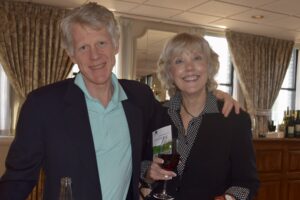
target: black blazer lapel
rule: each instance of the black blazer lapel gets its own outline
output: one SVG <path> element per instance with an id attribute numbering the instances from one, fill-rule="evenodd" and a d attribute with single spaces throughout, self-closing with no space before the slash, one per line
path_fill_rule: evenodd
<path id="1" fill-rule="evenodd" d="M 141 142 L 143 137 L 142 118 L 143 120 L 142 112 L 139 108 L 132 104 L 129 100 L 122 101 L 124 110 L 127 120 L 131 139 L 132 157 L 132 170 L 133 170 L 131 183 L 132 183 L 133 194 L 138 194 L 138 185 L 140 166 L 142 151 L 142 142 Z"/>
<path id="2" fill-rule="evenodd" d="M 63 119 L 67 119 L 65 123 L 67 128 L 67 134 L 75 154 L 78 154 L 78 156 L 81 161 L 83 168 L 82 170 L 87 178 L 90 178 L 94 183 L 95 187 L 98 187 L 99 194 L 99 198 L 101 198 L 101 190 L 98 171 L 97 166 L 96 156 L 92 134 L 89 119 L 87 108 L 84 95 L 82 91 L 73 83 L 69 85 L 69 87 L 65 97 L 65 102 L 67 105 L 65 110 Z"/>

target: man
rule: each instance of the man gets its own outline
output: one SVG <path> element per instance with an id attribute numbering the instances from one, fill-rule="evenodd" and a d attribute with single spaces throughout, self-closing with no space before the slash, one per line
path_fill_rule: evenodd
<path id="1" fill-rule="evenodd" d="M 44 199 L 49 200 L 58 199 L 61 178 L 70 177 L 72 181 L 73 198 L 77 200 L 92 200 L 96 199 L 113 200 L 131 199 L 138 200 L 138 184 L 140 172 L 140 165 L 145 139 L 149 133 L 159 127 L 164 115 L 160 103 L 156 101 L 149 87 L 135 81 L 123 80 L 118 80 L 112 71 L 119 48 L 119 30 L 113 14 L 106 8 L 95 3 L 89 3 L 71 11 L 61 22 L 62 36 L 62 43 L 73 62 L 78 64 L 80 72 L 75 78 L 66 80 L 37 89 L 29 94 L 22 108 L 18 122 L 15 139 L 9 151 L 6 163 L 7 170 L 0 180 L 0 200 L 25 199 L 37 182 L 40 169 L 45 170 L 45 184 Z"/>

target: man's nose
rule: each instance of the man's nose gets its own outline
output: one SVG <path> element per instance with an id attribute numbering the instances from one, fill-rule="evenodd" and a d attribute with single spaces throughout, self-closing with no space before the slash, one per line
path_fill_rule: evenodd
<path id="1" fill-rule="evenodd" d="M 91 47 L 91 58 L 94 59 L 98 59 L 100 56 L 100 51 L 97 47 L 93 47 L 92 49 Z"/>

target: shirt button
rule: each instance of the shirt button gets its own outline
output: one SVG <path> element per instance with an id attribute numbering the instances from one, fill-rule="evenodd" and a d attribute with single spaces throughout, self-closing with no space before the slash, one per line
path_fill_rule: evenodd
<path id="1" fill-rule="evenodd" d="M 180 187 L 178 185 L 176 188 L 176 192 L 179 192 L 180 191 Z"/>

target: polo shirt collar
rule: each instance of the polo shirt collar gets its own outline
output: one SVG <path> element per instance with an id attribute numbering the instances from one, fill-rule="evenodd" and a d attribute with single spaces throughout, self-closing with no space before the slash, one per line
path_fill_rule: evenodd
<path id="1" fill-rule="evenodd" d="M 112 74 L 112 84 L 114 88 L 113 94 L 109 104 L 117 105 L 120 102 L 127 99 L 127 96 L 121 85 L 120 85 L 118 80 L 115 74 L 113 72 Z M 98 101 L 98 100 L 92 97 L 89 93 L 84 82 L 84 80 L 81 73 L 78 73 L 75 78 L 75 79 L 74 83 L 80 88 L 85 95 L 86 98 L 93 101 Z"/>

